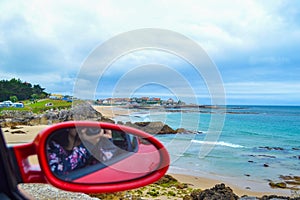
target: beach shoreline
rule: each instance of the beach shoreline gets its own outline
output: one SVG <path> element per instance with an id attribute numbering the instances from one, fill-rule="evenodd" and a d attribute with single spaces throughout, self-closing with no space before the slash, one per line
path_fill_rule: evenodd
<path id="1" fill-rule="evenodd" d="M 129 116 L 133 111 L 131 109 L 119 106 L 93 106 L 94 109 L 103 115 L 103 117 L 112 119 L 118 116 Z"/>
<path id="2" fill-rule="evenodd" d="M 211 188 L 217 184 L 223 183 L 228 186 L 232 189 L 234 193 L 241 197 L 241 196 L 245 195 L 250 196 L 261 197 L 264 195 L 272 195 L 287 196 L 291 196 L 291 190 L 287 189 L 274 189 L 269 186 L 267 180 L 266 182 L 252 181 L 248 181 L 241 178 L 241 179 L 214 174 L 215 175 L 205 174 L 188 174 L 180 172 L 170 168 L 167 173 L 167 174 L 171 175 L 180 182 L 186 183 L 193 188 L 202 190 Z M 39 133 L 50 125 L 38 125 L 34 126 L 18 126 L 11 129 L 10 127 L 2 128 L 3 133 L 6 141 L 8 145 L 15 145 L 27 143 L 32 142 L 38 133 Z M 103 116 L 111 119 L 119 115 L 130 115 L 130 109 L 118 108 L 114 108 L 111 106 L 97 106 L 95 109 L 103 115 Z M 30 163 L 34 164 L 38 164 L 37 157 L 31 159 Z M 17 131 L 17 133 L 13 132 Z"/>
<path id="3" fill-rule="evenodd" d="M 211 188 L 218 184 L 224 183 L 224 184 L 232 189 L 234 193 L 240 197 L 245 195 L 250 196 L 257 197 L 261 197 L 265 195 L 291 196 L 291 191 L 287 189 L 273 189 L 269 186 L 267 182 L 249 181 L 243 181 L 236 179 L 232 179 L 229 177 L 222 177 L 218 175 L 213 175 L 215 176 L 208 177 L 208 175 L 203 176 L 197 175 L 182 174 L 178 172 L 166 172 L 182 183 L 187 183 L 191 187 L 195 189 L 199 189 L 203 190 Z"/>
<path id="4" fill-rule="evenodd" d="M 237 195 L 242 196 L 244 195 L 260 197 L 264 195 L 272 195 L 287 196 L 291 196 L 292 191 L 290 189 L 270 188 L 268 180 L 262 181 L 249 180 L 243 177 L 240 178 L 236 177 L 231 177 L 224 175 L 219 174 L 215 174 L 197 173 L 193 174 L 190 172 L 188 173 L 176 170 L 170 170 L 166 173 L 172 175 L 177 178 L 181 182 L 185 182 L 190 184 L 195 185 L 195 187 L 203 189 L 207 189 L 212 188 L 215 184 L 223 183 L 233 189 L 233 190 Z M 119 116 L 129 116 L 136 111 L 136 110 L 123 107 L 119 106 L 93 106 L 95 110 L 99 112 L 105 117 L 112 119 L 116 118 Z"/>

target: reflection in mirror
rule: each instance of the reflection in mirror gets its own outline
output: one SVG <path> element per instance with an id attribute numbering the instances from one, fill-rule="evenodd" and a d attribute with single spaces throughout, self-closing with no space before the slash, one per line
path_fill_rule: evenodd
<path id="1" fill-rule="evenodd" d="M 149 174 L 158 169 L 160 162 L 160 154 L 158 149 L 146 139 L 120 130 L 103 129 L 99 127 L 76 127 L 78 126 L 56 130 L 47 140 L 47 156 L 50 169 L 57 178 L 67 181 L 82 183 L 108 183 L 132 180 Z"/>

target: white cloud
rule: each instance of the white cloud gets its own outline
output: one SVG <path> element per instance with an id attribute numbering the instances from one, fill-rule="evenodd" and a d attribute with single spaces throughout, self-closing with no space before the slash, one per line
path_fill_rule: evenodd
<path id="1" fill-rule="evenodd" d="M 200 44 L 213 60 L 219 64 L 224 74 L 228 71 L 245 66 L 255 66 L 258 74 L 275 65 L 282 68 L 287 69 L 286 73 L 293 71 L 295 67 L 299 67 L 300 60 L 298 55 L 300 44 L 300 24 L 299 3 L 294 1 L 239 1 L 233 0 L 221 1 L 202 1 L 194 0 L 186 1 L 172 0 L 142 2 L 138 0 L 129 2 L 104 0 L 100 1 L 45 1 L 33 0 L 29 2 L 5 1 L 0 1 L 0 73 L 3 78 L 16 76 L 23 80 L 41 83 L 45 83 L 44 87 L 53 89 L 60 87 L 60 83 L 66 83 L 65 77 L 69 79 L 69 84 L 62 84 L 70 92 L 74 75 L 79 72 L 81 66 L 89 53 L 104 41 L 123 32 L 141 28 L 160 28 L 172 30 L 187 36 Z M 116 66 L 122 69 L 121 65 L 140 63 L 149 60 L 149 55 L 142 52 L 130 55 Z M 158 56 L 152 53 L 158 64 L 168 64 L 179 67 L 182 62 L 162 53 Z M 289 82 L 283 79 L 282 73 L 273 73 L 272 77 L 279 82 L 270 83 L 270 87 L 275 88 L 275 86 L 282 88 L 281 82 Z M 246 92 L 235 90 L 237 84 L 228 83 L 228 88 L 238 94 L 243 94 Z M 259 87 L 248 84 L 246 91 L 251 93 L 250 87 L 259 89 Z M 297 75 L 289 73 L 289 78 L 295 80 Z M 232 65 L 222 66 L 225 61 Z M 32 73 L 39 73 L 39 76 L 31 76 Z M 279 90 L 285 94 L 287 88 Z M 46 78 L 50 74 L 53 80 Z M 285 70 L 276 70 L 281 72 Z"/>
<path id="2" fill-rule="evenodd" d="M 119 33 L 139 28 L 151 27 L 160 28 L 165 28 L 179 32 L 188 36 L 198 41 L 214 57 L 224 57 L 229 54 L 228 49 L 232 48 L 233 51 L 256 49 L 262 45 L 261 40 L 264 40 L 265 45 L 276 45 L 274 42 L 278 43 L 289 42 L 299 39 L 299 28 L 286 23 L 286 19 L 276 10 L 283 5 L 279 1 L 263 3 L 259 1 L 237 1 L 229 0 L 224 2 L 214 1 L 210 2 L 204 1 L 189 1 L 185 2 L 177 1 L 152 1 L 145 4 L 138 1 L 134 1 L 129 4 L 124 2 L 114 1 L 91 1 L 88 3 L 81 1 L 57 1 L 53 3 L 53 1 L 32 1 L 32 3 L 13 2 L 4 4 L 9 13 L 5 12 L 1 15 L 2 20 L 7 20 L 12 16 L 19 15 L 27 24 L 26 30 L 40 38 L 52 42 L 63 55 L 62 57 L 77 59 L 71 56 L 77 55 L 78 49 L 87 48 L 84 53 L 86 53 L 97 44 Z M 283 41 L 283 36 L 288 34 L 291 36 Z M 21 35 L 25 31 L 20 31 Z M 88 47 L 84 46 L 88 43 Z"/>

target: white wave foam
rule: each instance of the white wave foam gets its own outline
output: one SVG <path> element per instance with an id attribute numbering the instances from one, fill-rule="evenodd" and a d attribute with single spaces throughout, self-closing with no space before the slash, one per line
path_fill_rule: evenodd
<path id="1" fill-rule="evenodd" d="M 223 146 L 235 148 L 244 148 L 244 146 L 236 144 L 224 142 L 222 141 L 218 142 L 204 141 L 196 140 L 192 140 L 192 142 L 200 144 L 204 144 L 213 145 Z"/>

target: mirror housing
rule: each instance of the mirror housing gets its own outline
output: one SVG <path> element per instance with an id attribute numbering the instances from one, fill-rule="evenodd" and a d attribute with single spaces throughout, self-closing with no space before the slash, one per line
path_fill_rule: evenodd
<path id="1" fill-rule="evenodd" d="M 13 147 L 16 161 L 20 171 L 20 178 L 19 182 L 28 183 L 36 182 L 49 183 L 58 188 L 69 191 L 89 193 L 104 193 L 121 191 L 141 187 L 152 183 L 158 180 L 167 172 L 170 162 L 169 154 L 164 146 L 155 137 L 140 130 L 120 125 L 100 122 L 82 121 L 73 121 L 69 122 L 65 122 L 53 125 L 39 133 L 32 143 Z M 109 129 L 113 131 L 129 134 L 138 140 L 138 147 L 133 151 L 127 153 L 121 158 L 105 163 L 103 167 L 99 168 L 99 163 L 88 168 L 80 169 L 73 172 L 73 178 L 68 177 L 64 178 L 56 175 L 51 169 L 48 158 L 47 147 L 51 138 L 60 130 L 74 128 L 82 127 Z M 40 168 L 32 166 L 28 163 L 28 156 L 37 154 L 40 166 Z M 84 171 L 83 175 L 79 174 Z"/>

